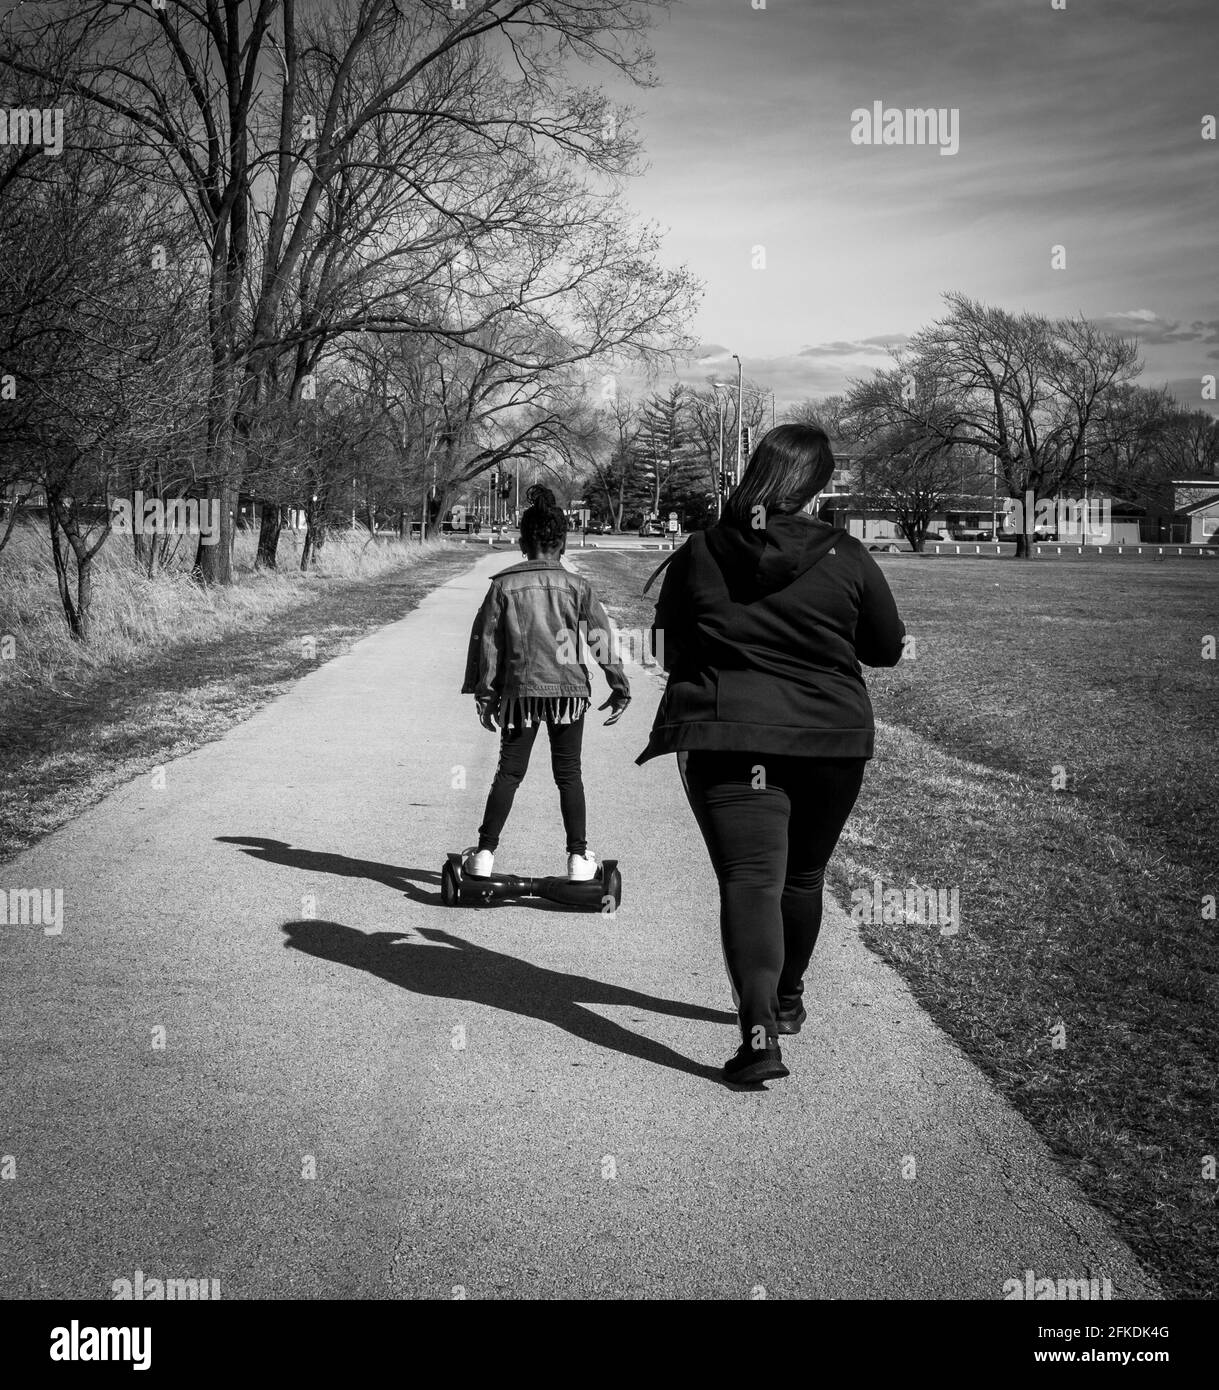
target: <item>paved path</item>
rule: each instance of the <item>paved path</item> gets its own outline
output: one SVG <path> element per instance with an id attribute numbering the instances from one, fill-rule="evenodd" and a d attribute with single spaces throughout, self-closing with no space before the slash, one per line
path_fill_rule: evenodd
<path id="1" fill-rule="evenodd" d="M 794 1075 L 764 1091 L 729 1090 L 716 1077 L 735 1040 L 716 933 L 714 884 L 670 758 L 635 768 L 654 707 L 654 678 L 636 672 L 636 701 L 618 727 L 590 726 L 586 762 L 593 849 L 622 859 L 626 896 L 616 918 L 530 906 L 445 910 L 437 892 L 443 853 L 473 840 L 496 751 L 459 689 L 467 628 L 499 553 L 431 595 L 413 615 L 369 637 L 219 741 L 168 766 L 161 790 L 144 776 L 0 870 L 0 887 L 63 887 L 64 931 L 0 926 L 0 1155 L 15 1159 L 16 1179 L 0 1182 L 0 1296 L 104 1297 L 117 1277 L 218 1278 L 222 1297 L 450 1297 L 456 1285 L 473 1297 L 747 1297 L 760 1285 L 770 1297 L 997 1298 L 1008 1277 L 1108 1275 L 1116 1297 L 1155 1293 L 1128 1251 L 1056 1172 L 1038 1139 L 916 1005 L 900 979 L 862 947 L 841 911 L 830 911 L 810 986 L 811 1022 L 784 1049 Z M 563 860 L 556 798 L 541 747 L 500 850 L 500 867 L 552 873 Z"/>

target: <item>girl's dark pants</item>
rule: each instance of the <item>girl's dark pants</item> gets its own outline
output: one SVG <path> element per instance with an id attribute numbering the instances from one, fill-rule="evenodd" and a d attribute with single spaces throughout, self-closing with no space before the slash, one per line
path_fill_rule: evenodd
<path id="1" fill-rule="evenodd" d="M 581 757 L 584 717 L 570 723 L 557 723 L 549 714 L 546 719 L 550 745 L 552 773 L 560 794 L 560 805 L 569 854 L 586 852 L 586 804 L 581 769 Z M 536 722 L 528 726 L 502 729 L 498 767 L 486 804 L 483 823 L 479 829 L 478 849 L 494 851 L 511 810 L 516 792 L 525 775 L 540 724 Z"/>
<path id="2" fill-rule="evenodd" d="M 864 758 L 819 758 L 695 750 L 678 757 L 686 792 L 708 849 L 720 888 L 721 930 L 725 961 L 737 1000 L 743 1040 L 754 1042 L 754 1027 L 763 1026 L 767 1040 L 776 1037 L 776 1012 L 780 999 L 788 1010 L 796 1008 L 821 926 L 824 871 L 859 792 L 866 762 Z"/>

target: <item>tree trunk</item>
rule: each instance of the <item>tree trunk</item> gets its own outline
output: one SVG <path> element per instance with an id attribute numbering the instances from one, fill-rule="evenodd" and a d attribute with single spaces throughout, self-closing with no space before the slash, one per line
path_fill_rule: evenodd
<path id="1" fill-rule="evenodd" d="M 300 566 L 301 572 L 306 572 L 311 565 L 315 565 L 319 554 L 324 545 L 326 536 L 326 524 L 319 509 L 308 512 L 305 541 L 303 545 Z"/>
<path id="2" fill-rule="evenodd" d="M 1027 486 L 1023 495 L 1016 498 L 1020 526 L 1015 541 L 1015 559 L 1030 560 L 1036 556 L 1033 548 L 1035 525 L 1035 512 L 1036 500 Z"/>
<path id="3" fill-rule="evenodd" d="M 91 635 L 92 573 L 92 556 L 83 558 L 78 554 L 76 558 L 77 566 L 77 598 L 76 605 L 78 628 L 76 635 L 83 642 L 88 642 Z"/>
<path id="4" fill-rule="evenodd" d="M 58 590 L 71 637 L 83 643 L 89 640 L 91 625 L 92 577 L 92 561 L 98 547 L 89 548 L 81 538 L 75 517 L 62 509 L 58 498 L 48 494 L 48 522 Z M 70 548 L 76 567 L 76 592 L 73 596 L 68 556 Z"/>
<path id="5" fill-rule="evenodd" d="M 259 539 L 256 560 L 256 568 L 276 569 L 277 565 L 277 549 L 281 532 L 284 522 L 284 508 L 277 504 L 272 504 L 264 501 L 261 512 Z"/>
<path id="6" fill-rule="evenodd" d="M 66 547 L 66 539 L 60 524 L 58 500 L 48 493 L 47 502 L 47 513 L 49 533 L 59 595 L 67 624 L 73 639 L 84 640 L 79 615 L 70 585 Z"/>
<path id="7" fill-rule="evenodd" d="M 5 548 L 13 532 L 18 519 L 29 495 L 29 491 L 21 496 L 13 495 L 6 504 L 7 514 L 3 527 L 0 531 L 0 552 Z M 1 514 L 6 508 L 0 508 Z"/>
<path id="8" fill-rule="evenodd" d="M 215 488 L 215 498 L 219 502 L 218 534 L 213 545 L 204 544 L 204 536 L 200 536 L 194 568 L 196 575 L 205 583 L 227 585 L 233 583 L 232 562 L 234 538 L 234 506 L 236 498 L 236 489 L 233 479 L 224 476 Z"/>
<path id="9" fill-rule="evenodd" d="M 425 495 L 426 516 L 427 520 L 426 530 L 428 538 L 443 535 L 443 521 L 448 512 L 448 499 L 449 493 L 447 487 L 438 491 L 434 499 L 429 506 Z"/>
<path id="10" fill-rule="evenodd" d="M 143 532 L 136 521 L 133 501 L 133 537 L 135 557 L 138 565 L 143 570 L 151 577 L 155 573 L 156 550 L 158 538 L 153 534 Z"/>

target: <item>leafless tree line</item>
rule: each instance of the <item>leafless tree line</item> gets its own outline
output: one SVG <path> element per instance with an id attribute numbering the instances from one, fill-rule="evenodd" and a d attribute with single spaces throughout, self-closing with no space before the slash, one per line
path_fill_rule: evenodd
<path id="1" fill-rule="evenodd" d="M 1012 313 L 952 292 L 946 296 L 947 312 L 894 353 L 894 366 L 851 383 L 848 392 L 798 409 L 792 418 L 815 419 L 859 454 L 858 487 L 900 516 L 917 549 L 930 518 L 963 489 L 989 492 L 993 478 L 999 498 L 1042 499 L 1087 487 L 1142 506 L 1154 501 L 1172 477 L 1215 476 L 1219 459 L 1219 423 L 1206 411 L 1183 409 L 1167 390 L 1142 387 L 1134 382 L 1141 369 L 1136 342 L 1103 331 L 1082 316 L 1055 320 L 1032 313 Z M 1032 512 L 1024 508 L 1016 554 L 1031 556 Z"/>
<path id="2" fill-rule="evenodd" d="M 654 80 L 646 28 L 667 0 L 448 0 L 171 0 L 152 6 L 116 0 L 12 8 L 0 26 L 0 64 L 16 106 L 65 112 L 63 154 L 14 145 L 0 151 L 0 405 L 5 417 L 0 482 L 15 499 L 43 491 L 66 615 L 74 634 L 88 635 L 89 562 L 109 533 L 108 498 L 192 495 L 219 502 L 219 543 L 199 546 L 193 563 L 202 581 L 230 583 L 238 496 L 263 501 L 259 562 L 274 565 L 284 507 L 308 513 L 307 561 L 337 512 L 386 513 L 436 526 L 453 490 L 505 459 L 561 455 L 578 427 L 587 365 L 666 360 L 679 350 L 698 289 L 686 270 L 664 268 L 655 229 L 635 223 L 620 196 L 641 155 L 629 117 L 596 88 L 573 85 L 569 58 L 590 61 L 645 85 Z M 139 537 L 142 559 L 155 564 L 157 543 Z"/>

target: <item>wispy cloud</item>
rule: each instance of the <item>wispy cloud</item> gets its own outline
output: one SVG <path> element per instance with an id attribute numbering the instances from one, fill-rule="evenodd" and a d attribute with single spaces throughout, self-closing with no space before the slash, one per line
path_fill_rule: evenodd
<path id="1" fill-rule="evenodd" d="M 801 357 L 826 357 L 836 359 L 851 357 L 888 357 L 893 349 L 902 347 L 908 340 L 909 334 L 900 333 L 878 335 L 854 341 L 842 340 L 801 348 L 797 355 Z"/>
<path id="2" fill-rule="evenodd" d="M 1107 331 L 1138 339 L 1141 345 L 1195 342 L 1205 344 L 1219 344 L 1219 319 L 1207 321 L 1196 320 L 1188 324 L 1162 317 L 1151 310 L 1139 309 L 1094 316 L 1094 321 Z"/>
<path id="3" fill-rule="evenodd" d="M 1140 338 L 1149 383 L 1200 377 L 1215 354 L 1219 285 L 1215 276 L 1219 146 L 1201 139 L 1201 117 L 1216 110 L 1213 0 L 1106 0 L 1105 6 L 1012 4 L 1010 0 L 782 0 L 756 11 L 742 0 L 686 0 L 656 37 L 661 88 L 622 94 L 635 103 L 652 168 L 626 192 L 643 214 L 668 228 L 667 253 L 705 279 L 708 293 L 695 332 L 744 356 L 751 377 L 772 370 L 795 391 L 849 374 L 942 313 L 942 293 L 955 288 L 1013 310 L 1030 309 L 1056 316 L 1081 312 Z M 953 108 L 959 112 L 960 153 L 947 158 L 926 147 L 852 145 L 851 112 L 879 100 L 887 106 Z M 1054 246 L 1066 247 L 1066 270 L 1051 268 Z"/>

